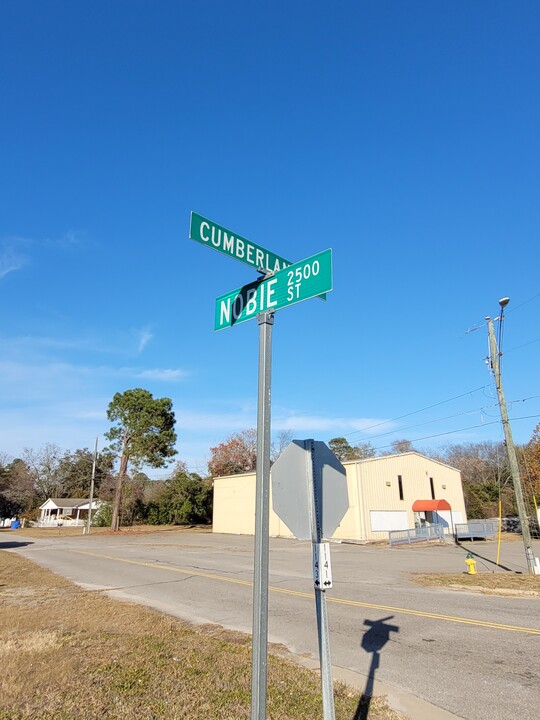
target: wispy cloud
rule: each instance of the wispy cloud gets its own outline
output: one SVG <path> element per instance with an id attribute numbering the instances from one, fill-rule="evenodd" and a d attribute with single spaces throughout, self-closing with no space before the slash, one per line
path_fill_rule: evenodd
<path id="1" fill-rule="evenodd" d="M 142 352 L 143 350 L 153 337 L 153 333 L 147 327 L 137 331 L 137 337 L 138 341 L 137 348 L 137 352 Z"/>
<path id="2" fill-rule="evenodd" d="M 126 372 L 134 377 L 145 379 L 164 381 L 177 382 L 186 378 L 189 374 L 188 372 L 181 369 L 166 368 L 162 369 L 157 368 L 138 371 L 130 370 L 126 368 Z"/>
<path id="3" fill-rule="evenodd" d="M 30 263 L 30 253 L 33 257 L 40 248 L 55 249 L 61 250 L 79 248 L 86 244 L 80 231 L 68 230 L 62 236 L 51 238 L 29 238 L 15 235 L 11 236 L 5 236 L 0 242 L 0 280 L 9 274 L 22 269 Z"/>
<path id="4" fill-rule="evenodd" d="M 106 416 L 106 410 L 77 410 L 72 413 L 72 417 L 75 419 L 88 420 L 104 420 Z M 103 405 L 106 407 L 106 404 Z"/>
<path id="5" fill-rule="evenodd" d="M 81 247 L 85 244 L 82 231 L 71 230 L 67 230 L 61 237 L 47 241 L 52 245 L 62 248 L 77 248 Z"/>
<path id="6" fill-rule="evenodd" d="M 94 367 L 72 363 L 61 362 L 35 363 L 7 361 L 0 361 L 0 391 L 4 397 L 44 397 L 55 396 L 60 386 L 65 390 L 85 387 L 92 378 L 96 381 L 111 378 L 124 378 L 141 379 L 176 383 L 186 378 L 190 374 L 179 368 L 153 368 L 147 369 L 124 367 L 114 367 L 102 365 Z"/>
<path id="7" fill-rule="evenodd" d="M 91 244 L 87 240 L 85 232 L 79 230 L 69 229 L 62 234 L 53 236 L 47 236 L 39 238 L 24 238 L 23 241 L 32 248 L 44 248 L 49 252 L 57 250 L 62 251 L 66 251 L 75 250 L 87 247 Z"/>
<path id="8" fill-rule="evenodd" d="M 134 357 L 140 354 L 147 344 L 151 341 L 154 336 L 150 330 L 145 329 L 138 331 L 120 331 L 111 337 L 104 337 L 87 330 L 84 336 L 76 337 L 61 337 L 33 335 L 9 336 L 0 334 L 0 341 L 4 353 L 8 351 L 13 354 L 36 351 L 83 350 L 111 355 Z"/>
<path id="9" fill-rule="evenodd" d="M 281 408 L 275 415 L 272 421 L 272 427 L 274 431 L 289 430 L 299 434 L 314 433 L 331 436 L 347 434 L 353 432 L 364 433 L 368 434 L 369 428 L 385 421 L 374 418 L 354 418 L 301 414 L 289 412 Z M 219 431 L 225 434 L 230 434 L 249 427 L 254 427 L 256 423 L 256 409 L 251 406 L 247 406 L 231 412 L 207 412 L 181 408 L 176 410 L 177 426 L 189 430 L 205 430 L 209 432 Z M 385 428 L 392 428 L 393 424 L 385 422 Z"/>
<path id="10" fill-rule="evenodd" d="M 191 431 L 196 430 L 203 430 L 209 432 L 214 432 L 223 433 L 227 435 L 255 425 L 256 421 L 256 413 L 251 413 L 245 414 L 241 412 L 236 413 L 203 412 L 180 408 L 175 409 L 177 427 L 182 429 Z"/>
<path id="11" fill-rule="evenodd" d="M 12 352 L 29 352 L 38 349 L 83 349 L 86 347 L 91 347 L 91 340 L 58 338 L 42 336 L 18 336 L 14 337 L 0 336 L 0 341 L 4 350 L 8 350 Z"/>
<path id="12" fill-rule="evenodd" d="M 336 432 L 342 434 L 354 432 L 363 432 L 368 433 L 370 428 L 384 422 L 386 429 L 393 426 L 380 419 L 372 418 L 336 417 L 320 415 L 294 414 L 287 415 L 283 414 L 276 417 L 273 423 L 274 428 L 280 430 L 305 431 L 311 431 L 335 433 Z"/>
<path id="13" fill-rule="evenodd" d="M 0 248 L 0 280 L 10 273 L 17 271 L 23 268 L 29 261 L 27 256 L 19 251 L 16 250 L 13 244 L 9 243 L 4 243 Z"/>

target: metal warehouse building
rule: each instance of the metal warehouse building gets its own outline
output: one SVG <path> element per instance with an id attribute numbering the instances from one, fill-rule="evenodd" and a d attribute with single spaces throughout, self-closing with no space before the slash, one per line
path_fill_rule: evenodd
<path id="1" fill-rule="evenodd" d="M 456 469 L 415 452 L 344 462 L 347 476 L 349 508 L 332 539 L 360 541 L 387 540 L 389 530 L 402 530 L 426 524 L 442 524 L 449 534 L 452 530 L 452 524 L 467 522 L 460 472 Z M 254 534 L 255 514 L 255 472 L 215 478 L 214 487 L 213 531 L 217 533 L 242 534 Z M 278 537 L 294 537 L 288 527 L 276 516 L 271 505 L 270 514 L 270 535 Z M 439 508 L 449 506 L 451 510 Z"/>

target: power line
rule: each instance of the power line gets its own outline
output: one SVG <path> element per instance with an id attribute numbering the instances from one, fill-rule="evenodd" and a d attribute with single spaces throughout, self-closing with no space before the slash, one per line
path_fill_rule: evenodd
<path id="1" fill-rule="evenodd" d="M 481 385 L 483 386 L 461 394 L 433 404 L 434 405 L 428 405 L 424 408 L 420 408 L 420 410 L 413 410 L 413 412 L 407 413 L 391 419 L 392 420 L 384 420 L 380 423 L 376 423 L 360 430 L 354 430 L 341 437 L 348 437 L 351 435 L 355 435 L 361 432 L 366 432 L 382 425 L 388 425 L 388 423 L 395 422 L 404 418 L 420 413 L 446 403 L 466 396 L 485 389 L 488 385 Z"/>
<path id="2" fill-rule="evenodd" d="M 354 434 L 363 433 L 375 428 L 417 414 L 441 405 L 477 392 L 481 390 L 484 390 L 489 386 L 485 385 L 478 388 L 433 404 L 425 407 L 405 414 L 385 421 L 382 421 L 373 425 L 344 434 L 342 437 L 348 437 Z"/>
<path id="3" fill-rule="evenodd" d="M 487 423 L 483 423 L 478 425 L 468 427 L 437 434 L 414 439 L 409 442 L 413 443 L 444 436 L 479 428 L 499 423 L 499 420 L 495 420 L 495 421 Z M 515 421 L 527 419 L 532 419 L 540 417 L 540 415 L 532 415 L 530 416 L 524 416 L 512 419 L 513 423 Z M 392 443 L 385 445 L 373 449 L 377 450 L 377 451 L 388 447 L 392 447 Z"/>
<path id="4" fill-rule="evenodd" d="M 364 438 L 365 441 L 370 441 L 374 439 L 415 428 L 436 423 L 466 415 L 472 415 L 476 413 L 481 413 L 486 415 L 489 417 L 497 417 L 485 412 L 492 407 L 499 407 L 497 402 L 487 406 L 482 406 L 473 410 L 465 411 L 447 416 L 436 418 L 431 420 L 397 429 L 395 429 Z M 540 394 L 519 399 L 507 401 L 509 406 L 517 403 L 525 402 L 532 399 L 540 398 Z M 364 432 L 363 430 L 361 431 L 353 431 L 356 432 Z M 340 437 L 347 437 L 344 435 Z"/>
<path id="5" fill-rule="evenodd" d="M 540 293 L 537 293 L 537 294 L 528 299 L 516 306 L 507 311 L 509 313 L 513 312 L 522 307 L 526 304 L 539 297 L 540 297 Z"/>
<path id="6" fill-rule="evenodd" d="M 517 346 L 505 351 L 505 355 L 506 354 L 515 350 L 520 349 L 529 345 L 540 341 L 540 337 L 535 339 L 527 342 L 521 345 Z"/>
<path id="7" fill-rule="evenodd" d="M 485 322 L 481 322 L 472 327 L 467 330 L 466 330 L 464 334 L 466 335 L 483 328 L 485 327 Z"/>
<path id="8" fill-rule="evenodd" d="M 508 401 L 508 404 L 511 404 L 520 402 L 524 402 L 532 399 L 536 399 L 540 398 L 540 395 L 535 395 L 537 396 L 531 396 L 518 400 L 512 400 Z"/>
<path id="9" fill-rule="evenodd" d="M 497 424 L 500 422 L 498 420 L 487 423 L 483 423 L 476 425 L 451 431 L 447 431 L 442 433 L 432 435 L 414 439 L 410 441 L 412 443 L 435 438 L 466 431 L 472 429 L 476 429 L 481 427 L 485 427 L 491 425 Z M 392 443 L 385 445 L 374 449 L 376 450 L 380 450 L 388 447 L 392 447 Z"/>
<path id="10" fill-rule="evenodd" d="M 370 440 L 392 434 L 423 426 L 466 415 L 471 415 L 479 412 L 480 413 L 485 414 L 489 417 L 495 417 L 488 414 L 486 410 L 493 407 L 498 407 L 498 403 L 493 403 L 492 405 L 484 406 L 476 409 L 438 418 L 402 428 L 385 432 L 380 434 L 370 436 L 368 439 Z M 517 403 L 539 398 L 540 395 L 536 395 L 521 399 L 508 401 L 508 405 L 516 404 Z"/>
<path id="11" fill-rule="evenodd" d="M 400 432 L 419 427 L 454 418 L 459 417 L 466 415 L 471 415 L 479 412 L 483 412 L 485 408 L 481 407 L 470 411 L 466 411 L 448 416 L 438 418 L 421 423 L 406 427 L 395 430 L 388 431 L 383 433 L 371 436 L 369 438 L 370 442 L 373 439 Z M 497 406 L 496 402 L 495 404 L 488 406 L 489 407 L 493 407 Z"/>
<path id="12" fill-rule="evenodd" d="M 507 406 L 511 406 L 515 404 L 525 402 L 529 400 L 534 399 L 540 398 L 540 394 L 535 396 L 531 396 L 524 398 L 516 400 L 511 400 L 507 401 Z M 495 417 L 486 412 L 485 414 L 489 417 Z M 486 406 L 486 410 L 490 407 L 494 407 L 492 406 Z M 498 403 L 494 404 L 498 406 Z M 482 408 L 482 411 L 484 411 L 484 408 Z"/>

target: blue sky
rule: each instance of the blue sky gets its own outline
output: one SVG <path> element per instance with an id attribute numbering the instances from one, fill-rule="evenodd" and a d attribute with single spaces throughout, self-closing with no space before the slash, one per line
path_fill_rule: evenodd
<path id="1" fill-rule="evenodd" d="M 211 447 L 256 420 L 258 328 L 255 320 L 217 333 L 213 332 L 214 298 L 255 279 L 252 269 L 188 239 L 190 210 L 195 210 L 293 262 L 332 247 L 335 285 L 325 304 L 315 299 L 278 311 L 274 328 L 272 407 L 273 433 L 289 428 L 296 437 L 328 438 L 346 434 L 351 443 L 368 440 L 379 449 L 404 436 L 421 448 L 502 438 L 493 384 L 483 360 L 488 352 L 484 316 L 498 316 L 498 298 L 510 295 L 504 330 L 504 382 L 516 441 L 527 442 L 540 418 L 539 350 L 540 110 L 540 6 L 535 2 L 306 2 L 106 1 L 17 1 L 0 7 L 1 114 L 0 209 L 0 450 L 12 456 L 50 441 L 66 449 L 89 447 L 107 429 L 106 408 L 115 392 L 138 386 L 174 400 L 180 457 L 194 470 L 204 471 Z"/>

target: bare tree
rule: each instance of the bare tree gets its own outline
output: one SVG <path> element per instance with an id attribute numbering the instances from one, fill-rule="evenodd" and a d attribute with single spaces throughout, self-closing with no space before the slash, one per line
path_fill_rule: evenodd
<path id="1" fill-rule="evenodd" d="M 38 450 L 29 448 L 25 448 L 23 452 L 23 459 L 27 467 L 33 482 L 34 488 L 40 500 L 44 501 L 50 497 L 57 497 L 62 495 L 62 484 L 59 470 L 62 454 L 61 450 L 56 444 L 48 443 Z"/>
<path id="2" fill-rule="evenodd" d="M 355 451 L 358 459 L 367 459 L 375 457 L 376 453 L 375 449 L 370 442 L 366 441 L 361 442 L 354 446 Z"/>
<path id="3" fill-rule="evenodd" d="M 282 430 L 278 432 L 275 440 L 271 446 L 271 461 L 274 462 L 288 445 L 290 444 L 293 438 L 292 430 Z"/>
<path id="4" fill-rule="evenodd" d="M 503 444 L 487 441 L 477 443 L 467 443 L 447 445 L 434 457 L 456 468 L 461 471 L 465 501 L 468 515 L 473 518 L 492 517 L 498 514 L 498 503 L 500 498 L 504 515 L 512 515 L 516 512 L 513 489 L 507 459 L 507 455 Z"/>

